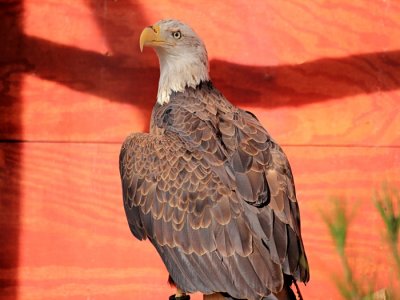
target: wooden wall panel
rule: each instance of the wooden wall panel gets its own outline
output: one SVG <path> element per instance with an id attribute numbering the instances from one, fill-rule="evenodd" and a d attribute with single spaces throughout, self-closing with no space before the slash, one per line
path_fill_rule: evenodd
<path id="1" fill-rule="evenodd" d="M 130 234 L 123 212 L 117 161 L 120 144 L 131 131 L 147 131 L 149 115 L 155 99 L 158 77 L 158 61 L 152 50 L 139 51 L 138 40 L 142 28 L 162 18 L 175 17 L 188 22 L 203 38 L 209 51 L 211 75 L 215 84 L 232 102 L 255 113 L 277 141 L 283 144 L 292 164 L 301 208 L 303 233 L 311 268 L 311 283 L 302 289 L 305 299 L 340 299 L 331 274 L 340 274 L 337 258 L 320 212 L 329 210 L 334 196 L 344 197 L 350 209 L 357 206 L 357 213 L 352 222 L 348 251 L 350 262 L 359 277 L 374 281 L 376 290 L 389 285 L 390 265 L 382 238 L 382 225 L 370 198 L 385 180 L 400 188 L 400 4 L 395 1 L 265 1 L 251 2 L 235 0 L 231 2 L 199 1 L 106 1 L 10 0 L 0 4 L 0 105 L 0 243 L 0 299 L 165 299 L 173 292 L 166 283 L 167 274 L 159 258 L 149 243 L 136 241 Z M 192 299 L 199 300 L 202 295 L 195 295 Z"/>

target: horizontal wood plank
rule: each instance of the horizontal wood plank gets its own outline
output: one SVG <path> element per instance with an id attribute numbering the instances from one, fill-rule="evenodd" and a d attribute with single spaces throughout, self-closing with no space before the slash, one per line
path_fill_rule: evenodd
<path id="1" fill-rule="evenodd" d="M 12 170 L 20 168 L 18 182 L 2 171 L 0 180 L 4 183 L 2 193 L 7 187 L 6 202 L 20 202 L 19 211 L 2 210 L 0 218 L 3 229 L 17 228 L 19 232 L 19 241 L 2 249 L 2 256 L 19 251 L 19 262 L 14 268 L 0 269 L 0 278 L 7 280 L 17 275 L 19 284 L 18 291 L 21 299 L 49 299 L 93 297 L 100 299 L 138 299 L 141 295 L 146 299 L 152 298 L 165 299 L 173 292 L 166 283 L 167 273 L 156 252 L 149 242 L 139 242 L 130 234 L 123 211 L 118 168 L 119 145 L 89 144 L 48 144 L 26 143 L 17 148 L 15 144 L 0 144 L 0 157 L 8 157 L 7 161 L 3 160 L 2 167 Z M 400 153 L 399 149 L 355 148 L 285 147 L 293 168 L 301 211 L 303 236 L 311 267 L 311 283 L 306 287 L 301 287 L 306 299 L 317 299 L 323 290 L 337 296 L 331 274 L 341 274 L 337 267 L 338 259 L 329 236 L 321 218 L 321 211 L 329 212 L 332 203 L 331 196 L 342 196 L 351 208 L 356 204 L 358 209 L 351 226 L 348 251 L 352 266 L 367 279 L 380 274 L 375 283 L 378 289 L 388 284 L 387 269 L 390 265 L 382 238 L 382 226 L 372 200 L 372 195 L 384 179 L 400 187 Z M 10 219 L 20 219 L 16 223 L 6 221 Z M 201 299 L 201 295 L 195 295 L 193 299 Z"/>

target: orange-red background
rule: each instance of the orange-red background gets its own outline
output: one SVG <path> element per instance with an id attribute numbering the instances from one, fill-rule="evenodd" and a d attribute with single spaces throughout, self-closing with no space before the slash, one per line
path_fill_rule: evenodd
<path id="1" fill-rule="evenodd" d="M 173 292 L 166 283 L 167 274 L 158 256 L 148 242 L 139 242 L 130 235 L 123 212 L 118 169 L 119 145 L 130 132 L 147 130 L 151 108 L 155 101 L 158 76 L 158 60 L 148 48 L 142 55 L 139 51 L 138 38 L 143 28 L 162 18 L 178 18 L 190 24 L 203 38 L 208 49 L 214 83 L 232 102 L 255 113 L 273 136 L 284 148 L 292 164 L 301 210 L 303 236 L 311 268 L 311 282 L 302 289 L 305 299 L 340 299 L 333 282 L 333 274 L 341 275 L 341 269 L 330 238 L 321 217 L 321 211 L 328 211 L 333 196 L 341 196 L 358 209 L 352 223 L 348 249 L 351 266 L 366 280 L 372 281 L 375 290 L 388 286 L 391 264 L 382 236 L 382 225 L 371 200 L 374 192 L 385 180 L 400 188 L 400 4 L 396 1 L 211 1 L 134 1 L 122 0 L 106 1 L 10 0 L 0 2 L 0 141 L 0 243 L 0 299 L 165 299 Z M 198 293 L 193 299 L 202 299 Z"/>

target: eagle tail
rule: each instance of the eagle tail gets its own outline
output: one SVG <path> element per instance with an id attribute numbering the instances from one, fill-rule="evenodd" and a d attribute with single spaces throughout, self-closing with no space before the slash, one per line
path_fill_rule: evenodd
<path id="1" fill-rule="evenodd" d="M 272 294 L 268 297 L 264 299 L 266 300 L 303 300 L 300 290 L 297 284 L 295 279 L 292 276 L 288 275 L 284 275 L 285 278 L 284 283 L 282 290 L 278 293 L 274 294 Z M 295 294 L 291 288 L 292 282 L 295 285 L 298 296 L 298 299 Z"/>

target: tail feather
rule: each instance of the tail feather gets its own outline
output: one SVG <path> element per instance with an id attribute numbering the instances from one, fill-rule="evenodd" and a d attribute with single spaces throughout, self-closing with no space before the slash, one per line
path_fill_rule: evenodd
<path id="1" fill-rule="evenodd" d="M 272 293 L 266 297 L 263 298 L 263 300 L 303 300 L 303 298 L 299 288 L 297 284 L 296 280 L 294 280 L 292 276 L 286 275 L 285 274 L 285 279 L 284 284 L 282 290 L 278 293 L 272 294 L 274 293 Z M 220 293 L 219 295 L 226 300 L 240 300 L 230 296 L 229 294 L 225 293 Z M 167 282 L 173 287 L 176 287 L 175 283 L 170 275 Z M 291 288 L 292 283 L 294 283 L 298 297 L 297 298 L 295 294 Z M 217 294 L 213 294 L 214 296 Z"/>
<path id="2" fill-rule="evenodd" d="M 282 290 L 278 293 L 272 294 L 265 298 L 263 299 L 266 300 L 297 300 L 296 296 L 292 289 L 291 288 L 292 283 L 294 283 L 296 287 L 298 295 L 299 295 L 299 300 L 303 299 L 301 295 L 300 291 L 295 281 L 292 276 L 286 275 L 285 274 L 285 279 L 284 284 Z"/>
<path id="3" fill-rule="evenodd" d="M 285 285 L 283 289 L 278 293 L 274 295 L 275 297 L 275 299 L 273 298 L 270 299 L 279 300 L 297 300 L 297 299 L 294 293 L 290 287 L 286 285 Z M 267 299 L 269 300 L 269 298 L 265 298 Z"/>

